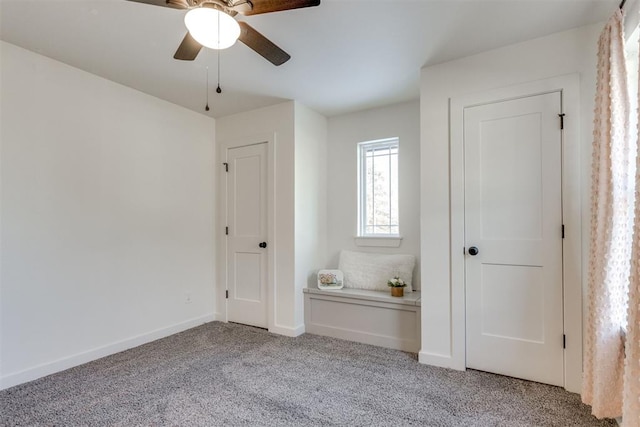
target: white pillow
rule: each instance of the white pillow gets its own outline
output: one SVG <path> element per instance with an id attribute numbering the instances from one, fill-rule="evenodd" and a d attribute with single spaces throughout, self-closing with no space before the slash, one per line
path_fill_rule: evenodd
<path id="1" fill-rule="evenodd" d="M 399 276 L 408 286 L 404 289 L 408 292 L 412 292 L 412 275 L 415 264 L 415 258 L 413 255 L 391 254 L 365 253 L 344 250 L 340 252 L 339 268 L 344 274 L 344 287 L 349 288 L 383 291 L 388 290 L 387 281 L 395 276 Z"/>

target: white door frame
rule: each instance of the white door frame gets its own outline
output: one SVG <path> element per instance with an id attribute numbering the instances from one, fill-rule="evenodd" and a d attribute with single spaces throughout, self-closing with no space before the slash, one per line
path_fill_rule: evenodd
<path id="1" fill-rule="evenodd" d="M 464 187 L 464 142 L 463 138 L 464 108 L 472 106 L 552 92 L 562 92 L 562 111 L 565 115 L 562 156 L 562 203 L 565 238 L 563 242 L 563 287 L 564 332 L 567 338 L 564 356 L 564 388 L 570 391 L 579 392 L 581 388 L 582 376 L 582 275 L 581 248 L 581 207 L 579 125 L 580 127 L 579 74 L 571 74 L 454 98 L 450 99 L 450 184 L 451 234 L 450 238 L 452 321 L 452 351 L 453 367 L 464 370 L 466 366 L 465 295 L 465 257 L 462 251 L 465 245 L 464 226 L 465 222 Z"/>
<path id="2" fill-rule="evenodd" d="M 216 246 L 217 250 L 217 274 L 216 299 L 223 303 L 216 303 L 217 311 L 216 320 L 228 322 L 228 315 L 226 294 L 227 286 L 227 239 L 225 233 L 225 228 L 228 224 L 227 211 L 227 183 L 228 175 L 223 164 L 227 162 L 227 150 L 231 148 L 267 143 L 267 241 L 268 245 L 267 268 L 267 308 L 268 330 L 272 330 L 274 326 L 274 307 L 275 295 L 274 291 L 275 277 L 275 255 L 277 246 L 275 230 L 276 217 L 275 202 L 275 133 L 265 133 L 218 143 L 218 161 L 216 165 L 219 171 L 218 200 L 218 215 L 217 228 L 220 238 Z"/>

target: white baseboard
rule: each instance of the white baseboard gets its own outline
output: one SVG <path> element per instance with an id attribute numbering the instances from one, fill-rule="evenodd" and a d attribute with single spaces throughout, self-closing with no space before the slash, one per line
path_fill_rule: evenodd
<path id="1" fill-rule="evenodd" d="M 460 362 L 449 356 L 448 356 L 420 351 L 418 355 L 418 359 L 419 363 L 439 367 L 446 368 L 463 371 L 466 370 L 464 363 L 461 364 Z"/>
<path id="2" fill-rule="evenodd" d="M 215 314 L 210 314 L 195 318 L 167 327 L 159 329 L 123 340 L 80 353 L 62 358 L 54 361 L 41 364 L 25 370 L 9 374 L 0 378 L 0 390 L 8 388 L 68 369 L 113 354 L 157 340 L 215 320 Z"/>
<path id="3" fill-rule="evenodd" d="M 224 314 L 220 313 L 214 313 L 213 316 L 213 320 L 215 321 L 226 322 L 226 318 Z"/>
<path id="4" fill-rule="evenodd" d="M 290 337 L 296 337 L 301 335 L 305 333 L 305 325 L 303 324 L 294 328 L 286 327 L 275 325 L 269 328 L 269 332 Z"/>

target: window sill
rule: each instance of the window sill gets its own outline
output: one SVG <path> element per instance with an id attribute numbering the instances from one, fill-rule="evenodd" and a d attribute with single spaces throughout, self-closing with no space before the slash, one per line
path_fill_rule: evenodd
<path id="1" fill-rule="evenodd" d="M 402 236 L 358 236 L 354 238 L 356 246 L 367 247 L 393 247 L 395 248 L 400 247 L 402 240 Z"/>

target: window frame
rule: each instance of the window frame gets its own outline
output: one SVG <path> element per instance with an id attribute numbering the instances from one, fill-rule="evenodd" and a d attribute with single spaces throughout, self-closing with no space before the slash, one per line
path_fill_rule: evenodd
<path id="1" fill-rule="evenodd" d="M 400 144 L 399 137 L 392 137 L 382 139 L 359 142 L 357 145 L 357 164 L 358 168 L 357 175 L 357 191 L 358 195 L 357 200 L 357 223 L 356 244 L 359 246 L 390 246 L 395 247 L 399 246 L 402 238 L 400 234 L 400 206 L 399 197 L 400 187 L 399 183 L 400 169 L 399 161 L 400 157 Z M 367 213 L 366 204 L 367 189 L 365 184 L 366 182 L 366 174 L 367 152 L 372 149 L 381 148 L 393 148 L 394 146 L 397 150 L 397 154 L 398 163 L 396 181 L 398 196 L 398 203 L 397 208 L 398 221 L 397 225 L 398 229 L 398 233 L 366 233 L 366 217 Z"/>

